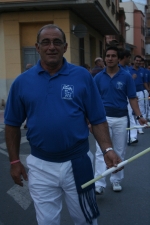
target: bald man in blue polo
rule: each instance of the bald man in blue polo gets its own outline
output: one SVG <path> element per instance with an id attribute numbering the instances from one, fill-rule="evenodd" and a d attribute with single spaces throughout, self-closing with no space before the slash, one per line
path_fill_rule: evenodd
<path id="1" fill-rule="evenodd" d="M 83 190 L 80 186 L 93 178 L 93 171 L 91 161 L 89 157 L 89 144 L 88 140 L 89 132 L 87 120 L 92 124 L 93 132 L 95 137 L 102 149 L 106 163 L 108 167 L 116 166 L 121 160 L 112 149 L 112 145 L 110 137 L 103 104 L 92 76 L 85 68 L 68 63 L 63 56 L 67 49 L 66 37 L 62 29 L 53 24 L 47 24 L 38 31 L 35 47 L 41 58 L 37 64 L 17 77 L 11 87 L 5 111 L 5 126 L 6 140 L 11 168 L 11 176 L 16 184 L 23 186 L 22 178 L 28 180 L 29 190 L 34 203 L 38 225 L 60 225 L 60 214 L 62 207 L 62 196 L 63 194 L 70 214 L 74 224 L 80 225 L 84 225 L 88 224 L 97 225 L 97 218 L 99 215 L 99 210 L 96 203 L 95 192 L 95 186 L 91 185 Z M 21 135 L 20 130 L 20 126 L 27 116 L 27 125 L 28 129 L 27 136 L 31 149 L 31 154 L 27 157 L 28 177 L 24 167 L 20 160 L 19 155 L 20 139 Z"/>

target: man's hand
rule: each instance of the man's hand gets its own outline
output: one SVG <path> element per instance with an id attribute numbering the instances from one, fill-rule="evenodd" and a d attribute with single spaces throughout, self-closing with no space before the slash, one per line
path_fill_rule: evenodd
<path id="1" fill-rule="evenodd" d="M 116 167 L 121 161 L 122 163 L 122 161 L 119 157 L 115 152 L 114 150 L 111 150 L 107 152 L 104 156 L 104 158 L 107 168 L 108 169 L 112 167 Z M 122 167 L 118 169 L 114 172 L 115 173 L 123 169 L 123 167 Z"/>
<path id="2" fill-rule="evenodd" d="M 141 126 L 142 125 L 147 124 L 147 120 L 142 117 L 141 116 L 139 120 L 138 120 Z"/>
<path id="3" fill-rule="evenodd" d="M 27 174 L 23 165 L 21 162 L 17 162 L 19 163 L 12 164 L 11 167 L 10 172 L 13 179 L 15 183 L 21 186 L 23 186 L 23 181 L 21 177 L 23 177 L 23 179 L 27 181 L 28 179 Z"/>
<path id="4" fill-rule="evenodd" d="M 137 78 L 137 74 L 133 74 L 132 77 L 134 79 L 136 79 Z"/>

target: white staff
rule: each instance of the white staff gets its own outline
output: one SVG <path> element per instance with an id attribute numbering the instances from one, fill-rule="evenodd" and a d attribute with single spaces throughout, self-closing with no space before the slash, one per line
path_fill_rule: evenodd
<path id="1" fill-rule="evenodd" d="M 150 122 L 147 122 L 147 124 L 142 125 L 138 125 L 131 127 L 125 129 L 127 130 L 138 129 L 148 127 L 150 127 Z"/>
<path id="2" fill-rule="evenodd" d="M 128 163 L 129 163 L 145 154 L 149 152 L 150 152 L 150 147 L 148 148 L 132 157 L 127 160 L 124 161 L 120 163 L 115 167 L 113 167 L 107 170 L 99 176 L 82 185 L 81 184 L 82 189 L 83 189 L 95 182 L 100 179 L 104 177 L 118 169 L 124 166 Z"/>
<path id="3" fill-rule="evenodd" d="M 146 98 L 139 98 L 138 101 L 143 100 L 150 100 L 150 97 Z"/>

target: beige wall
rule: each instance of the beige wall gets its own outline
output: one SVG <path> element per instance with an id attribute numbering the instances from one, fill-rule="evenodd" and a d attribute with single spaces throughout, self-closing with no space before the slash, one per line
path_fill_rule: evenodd
<path id="1" fill-rule="evenodd" d="M 111 11 L 111 5 L 109 8 L 106 4 L 106 1 L 102 0 L 99 0 L 99 1 L 103 8 L 106 13 L 110 19 L 117 28 L 119 31 L 119 21 L 120 20 L 116 21 L 116 14 L 113 15 Z M 115 4 L 116 9 L 120 8 L 119 7 L 118 8 L 119 4 L 116 0 L 117 7 Z"/>
<path id="2" fill-rule="evenodd" d="M 7 96 L 6 83 L 5 74 L 6 76 L 6 70 L 5 57 L 5 53 L 4 38 L 4 32 L 2 32 L 3 30 L 3 25 L 2 20 L 0 15 L 0 41 L 1 39 L 0 44 L 0 53 L 1 51 L 0 58 L 0 105 L 1 107 L 2 99 L 4 99 L 5 100 Z"/>
<path id="3" fill-rule="evenodd" d="M 120 3 L 120 7 L 123 7 L 125 12 L 126 17 L 126 21 L 130 26 L 130 30 L 129 28 L 126 32 L 126 42 L 132 45 L 136 45 L 134 43 L 134 25 L 135 27 L 134 22 L 134 13 L 127 13 L 130 12 L 134 12 L 135 9 L 137 9 L 134 3 L 135 2 L 130 1 L 132 2 L 126 2 Z"/>
<path id="4" fill-rule="evenodd" d="M 73 26 L 75 26 L 78 24 L 82 24 L 86 26 L 87 28 L 87 34 L 84 38 L 85 59 L 85 63 L 89 64 L 92 68 L 94 65 L 94 60 L 98 55 L 99 57 L 99 43 L 100 39 L 103 43 L 104 40 L 104 37 L 87 24 L 84 22 L 74 14 L 72 13 L 70 13 L 70 30 L 72 30 Z M 71 56 L 71 62 L 74 64 L 79 65 L 79 39 L 71 32 L 70 38 L 71 52 L 70 50 Z M 91 35 L 93 39 L 95 38 L 96 45 L 95 46 L 93 45 L 91 50 L 90 48 L 90 37 Z"/>
<path id="5" fill-rule="evenodd" d="M 68 45 L 68 49 L 64 56 L 65 56 L 68 61 L 77 65 L 79 65 L 79 39 L 71 32 L 72 26 L 81 23 L 85 25 L 88 29 L 88 32 L 84 39 L 85 41 L 85 63 L 87 63 L 93 67 L 95 57 L 99 56 L 99 40 L 103 41 L 103 37 L 97 32 L 85 23 L 73 13 L 68 11 L 69 10 L 59 11 L 23 12 L 19 12 L 5 13 L 1 14 L 0 19 L 0 44 L 1 50 L 0 59 L 0 99 L 7 99 L 7 95 L 9 91 L 12 81 L 23 71 L 22 66 L 22 61 L 21 57 L 22 47 L 31 47 L 35 45 L 37 32 L 41 26 L 52 22 L 62 28 L 66 35 Z M 91 51 L 89 37 L 92 36 L 95 41 L 95 47 L 94 44 Z"/>
<path id="6" fill-rule="evenodd" d="M 0 65 L 0 89 L 1 87 L 0 96 L 0 102 L 2 98 L 6 99 L 11 84 L 15 77 L 22 72 L 21 67 L 21 53 L 22 47 L 30 47 L 35 45 L 37 32 L 41 26 L 46 24 L 52 22 L 56 24 L 62 28 L 66 34 L 68 42 L 70 42 L 69 11 L 47 11 L 45 12 L 26 12 L 22 13 L 18 12 L 1 14 L 0 21 L 0 39 L 1 53 L 0 58 L 1 56 Z M 69 60 L 70 58 L 70 46 L 65 56 Z"/>

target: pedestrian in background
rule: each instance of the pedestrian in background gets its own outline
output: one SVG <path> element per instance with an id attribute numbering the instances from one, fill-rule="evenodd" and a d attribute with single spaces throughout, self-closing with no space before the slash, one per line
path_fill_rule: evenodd
<path id="1" fill-rule="evenodd" d="M 37 64 L 29 70 L 17 77 L 11 87 L 5 111 L 5 128 L 6 142 L 8 150 L 11 167 L 11 175 L 15 183 L 22 186 L 22 178 L 29 181 L 29 190 L 34 202 L 37 220 L 39 225 L 60 225 L 60 212 L 62 208 L 62 196 L 63 192 L 71 216 L 75 224 L 80 225 L 91 224 L 96 225 L 99 212 L 96 202 L 94 183 L 85 189 L 81 189 L 81 185 L 93 178 L 92 164 L 88 155 L 89 147 L 88 138 L 89 132 L 86 120 L 86 117 L 92 126 L 93 133 L 103 152 L 105 161 L 108 167 L 116 166 L 121 160 L 113 150 L 109 151 L 112 146 L 109 134 L 108 125 L 106 121 L 105 112 L 101 99 L 94 81 L 92 77 L 88 71 L 81 67 L 68 63 L 63 56 L 67 49 L 66 37 L 62 29 L 55 25 L 49 24 L 41 28 L 38 33 L 37 38 L 36 48 L 41 58 Z M 28 119 L 28 127 L 27 138 L 31 147 L 31 153 L 27 158 L 27 165 L 29 169 L 28 178 L 24 167 L 19 158 L 20 131 L 20 127 L 26 116 Z"/>
<path id="2" fill-rule="evenodd" d="M 101 57 L 97 57 L 96 59 L 95 57 L 94 63 L 95 61 L 95 66 L 92 70 L 91 73 L 93 77 L 98 73 L 103 70 L 105 66 L 104 67 L 104 62 L 102 58 Z"/>
<path id="3" fill-rule="evenodd" d="M 145 66 L 145 60 L 141 57 L 140 67 L 141 66 L 143 68 L 145 77 L 144 90 L 144 95 L 145 99 L 144 100 L 146 115 L 146 119 L 149 120 L 150 120 L 150 111 L 149 102 L 149 98 L 148 100 L 150 93 L 150 88 L 149 84 L 150 80 L 150 72 Z"/>
<path id="4" fill-rule="evenodd" d="M 129 68 L 128 66 L 130 62 L 131 58 L 131 53 L 127 50 L 121 50 L 123 51 L 119 51 L 119 66 L 123 69 L 130 74 Z M 128 145 L 133 144 L 138 142 L 137 133 L 137 129 L 131 129 L 133 130 L 129 130 L 128 133 L 127 141 Z M 128 100 L 128 110 L 129 122 L 129 126 L 127 127 L 132 127 L 136 126 L 135 118 L 133 114 L 133 111 L 129 102 Z M 135 82 L 134 85 L 135 87 Z M 138 99 L 137 100 L 138 102 Z"/>
<path id="5" fill-rule="evenodd" d="M 134 58 L 134 64 L 133 66 L 129 68 L 130 73 L 134 80 L 136 88 L 136 94 L 138 98 L 138 103 L 140 110 L 142 116 L 146 119 L 146 109 L 145 102 L 144 98 L 145 100 L 144 87 L 144 83 L 146 83 L 145 71 L 140 66 L 141 61 L 141 57 L 140 55 L 136 55 Z M 140 128 L 139 130 L 138 128 L 138 133 L 143 134 L 144 134 L 144 132 L 142 128 Z M 140 125 L 139 120 L 136 120 L 136 124 L 139 125 Z"/>
<path id="6" fill-rule="evenodd" d="M 125 156 L 127 144 L 127 130 L 126 130 L 128 122 L 128 107 L 127 109 L 128 102 L 128 98 L 132 108 L 136 115 L 141 125 L 145 124 L 146 120 L 142 117 L 138 105 L 136 95 L 136 91 L 135 87 L 134 82 L 130 74 L 120 67 L 118 66 L 119 58 L 119 52 L 117 47 L 109 47 L 106 51 L 105 60 L 106 64 L 106 68 L 101 72 L 96 75 L 94 79 L 98 88 L 101 97 L 106 111 L 106 116 L 109 128 L 109 130 L 113 145 L 113 148 L 118 156 L 123 160 Z M 106 169 L 106 165 L 104 161 L 103 155 L 99 146 L 96 141 L 95 172 L 95 177 L 103 173 Z M 121 191 L 122 189 L 121 182 L 124 177 L 124 170 L 122 170 L 117 173 L 112 173 L 110 177 L 110 181 L 112 185 L 113 191 Z M 103 194 L 106 187 L 106 180 L 107 179 L 103 178 L 95 182 L 96 188 L 96 194 Z M 113 149 L 109 149 L 110 151 Z"/>
<path id="7" fill-rule="evenodd" d="M 81 66 L 85 68 L 91 73 L 91 71 L 92 73 L 91 68 L 88 64 L 84 64 Z"/>

